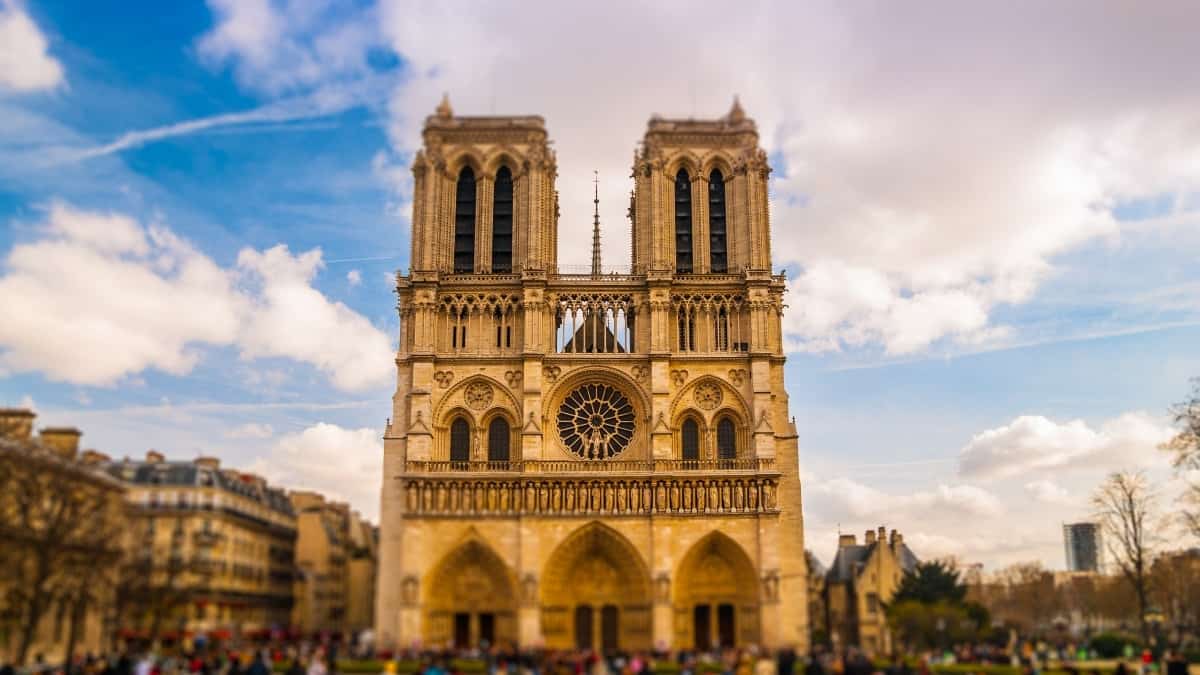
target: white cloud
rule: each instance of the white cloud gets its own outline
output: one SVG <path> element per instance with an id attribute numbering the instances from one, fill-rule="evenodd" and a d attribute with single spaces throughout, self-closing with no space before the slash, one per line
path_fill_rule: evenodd
<path id="1" fill-rule="evenodd" d="M 921 520 L 931 515 L 949 512 L 977 517 L 989 517 L 1001 514 L 1004 509 L 999 499 L 984 489 L 969 485 L 951 485 L 941 484 L 929 490 L 921 490 L 906 494 L 893 494 L 884 492 L 851 479 L 841 478 L 820 482 L 809 476 L 806 480 L 808 495 L 818 494 L 827 506 L 840 513 L 846 513 L 858 519 L 880 518 L 884 519 L 907 518 Z"/>
<path id="2" fill-rule="evenodd" d="M 352 286 L 357 286 L 361 284 L 362 280 L 362 276 L 360 270 L 356 269 L 353 269 L 348 272 L 346 276 L 348 283 Z"/>
<path id="3" fill-rule="evenodd" d="M 392 353 L 388 337 L 363 317 L 310 286 L 322 260 L 318 249 L 293 257 L 283 245 L 261 252 L 246 248 L 240 252 L 237 269 L 224 269 L 162 224 L 143 226 L 128 216 L 84 211 L 57 202 L 50 207 L 37 239 L 11 248 L 0 280 L 0 296 L 5 298 L 6 321 L 0 322 L 0 369 L 16 372 L 40 371 L 50 379 L 78 384 L 106 386 L 151 368 L 175 375 L 189 374 L 201 357 L 201 347 L 236 345 L 244 358 L 284 357 L 315 365 L 340 389 L 359 390 L 388 383 Z"/>
<path id="4" fill-rule="evenodd" d="M 1037 501 L 1050 504 L 1070 505 L 1076 503 L 1067 490 L 1051 480 L 1043 479 L 1026 483 L 1024 487 L 1026 492 Z"/>
<path id="5" fill-rule="evenodd" d="M 37 26 L 16 0 L 0 0 L 0 87 L 22 92 L 50 89 L 57 87 L 64 82 L 64 72 L 61 64 L 48 53 L 48 42 Z"/>
<path id="6" fill-rule="evenodd" d="M 1174 431 L 1166 424 L 1145 413 L 1131 412 L 1104 422 L 1096 430 L 1080 419 L 1060 424 L 1042 416 L 1021 416 L 1006 425 L 984 431 L 974 436 L 960 451 L 959 471 L 962 476 L 973 478 L 1000 478 L 1033 472 L 1071 468 L 1114 469 L 1163 463 L 1164 459 L 1156 447 L 1171 437 Z"/>
<path id="7" fill-rule="evenodd" d="M 388 383 L 394 371 L 392 364 L 394 353 L 389 344 L 389 339 L 367 319 L 340 302 L 332 302 L 310 284 L 322 262 L 319 248 L 293 257 L 284 244 L 262 252 L 243 248 L 238 257 L 238 268 L 255 280 L 253 305 L 240 340 L 243 355 L 249 358 L 280 356 L 311 363 L 327 374 L 338 389 L 359 390 Z"/>
<path id="8" fill-rule="evenodd" d="M 366 50 L 379 41 L 371 11 L 344 12 L 347 6 L 339 3 L 292 0 L 276 3 L 269 0 L 208 0 L 216 19 L 216 26 L 200 38 L 197 44 L 199 55 L 214 66 L 232 64 L 238 81 L 245 87 L 270 94 L 313 88 L 340 78 L 364 76 L 370 72 Z"/>
<path id="9" fill-rule="evenodd" d="M 379 490 L 381 485 L 383 448 L 380 431 L 367 428 L 349 429 L 333 424 L 321 422 L 296 433 L 290 433 L 280 437 L 269 452 L 251 465 L 252 470 L 265 476 L 272 482 L 293 489 L 309 489 L 318 491 L 333 499 L 348 501 L 369 519 L 377 522 L 379 510 Z"/>
<path id="10" fill-rule="evenodd" d="M 260 423 L 244 423 L 228 430 L 225 435 L 229 438 L 236 439 L 265 439 L 274 436 L 274 429 L 270 424 Z"/>
<path id="11" fill-rule="evenodd" d="M 0 282 L 0 296 L 5 298 L 7 319 L 0 323 L 0 366 L 16 371 L 41 371 L 51 379 L 79 384 L 112 385 L 122 376 L 152 368 L 180 376 L 192 370 L 199 357 L 195 344 L 226 345 L 236 340 L 241 309 L 229 274 L 160 224 L 145 228 L 126 216 L 85 212 L 59 203 L 50 207 L 41 239 L 11 249 Z"/>
<path id="12" fill-rule="evenodd" d="M 391 135 L 399 151 L 418 145 L 420 124 L 446 90 L 458 114 L 543 113 L 558 153 L 563 263 L 585 262 L 587 236 L 591 168 L 601 170 L 605 251 L 628 251 L 627 202 L 629 155 L 651 114 L 715 117 L 726 110 L 735 91 L 758 122 L 764 146 L 778 158 L 772 192 L 775 264 L 797 263 L 803 270 L 789 294 L 790 312 L 786 325 L 792 347 L 811 351 L 879 345 L 891 355 L 918 352 L 945 340 L 972 344 L 1006 337 L 992 316 L 997 305 L 1027 302 L 1053 270 L 1056 256 L 1097 238 L 1121 236 L 1110 209 L 1123 199 L 1195 190 L 1200 181 L 1200 75 L 1189 65 L 1200 58 L 1200 46 L 1185 27 L 1200 21 L 1200 6 L 1183 4 L 1135 14 L 1120 6 L 1055 5 L 1033 22 L 1000 6 L 942 5 L 923 10 L 904 5 L 772 5 L 711 20 L 711 13 L 682 7 L 624 8 L 537 3 L 479 8 L 467 16 L 439 4 L 383 2 L 382 28 L 413 74 L 393 96 Z M 741 45 L 738 49 L 693 50 L 694 44 Z"/>

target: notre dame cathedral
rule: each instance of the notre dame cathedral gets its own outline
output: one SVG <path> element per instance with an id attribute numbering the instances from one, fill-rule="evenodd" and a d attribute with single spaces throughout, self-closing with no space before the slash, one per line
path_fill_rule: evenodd
<path id="1" fill-rule="evenodd" d="M 445 99 L 424 124 L 422 150 L 415 155 L 411 271 L 397 278 L 400 331 L 393 415 L 386 430 L 376 637 L 381 648 L 499 645 L 525 648 L 672 649 L 743 645 L 808 648 L 807 594 L 797 435 L 788 413 L 781 328 L 784 278 L 771 272 L 767 154 L 759 147 L 756 126 L 737 104 L 720 120 L 651 120 L 634 160 L 631 204 L 632 262 L 621 274 L 601 270 L 596 219 L 591 273 L 559 268 L 556 161 L 542 117 L 456 117 Z"/>

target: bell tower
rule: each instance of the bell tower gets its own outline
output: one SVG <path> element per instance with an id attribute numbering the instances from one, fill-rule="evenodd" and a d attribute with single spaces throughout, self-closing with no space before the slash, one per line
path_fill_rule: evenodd
<path id="1" fill-rule="evenodd" d="M 426 118 L 423 134 L 423 148 L 417 152 L 413 162 L 414 184 L 412 238 L 412 268 L 415 273 L 506 273 L 553 268 L 557 258 L 557 198 L 554 188 L 556 166 L 542 116 L 499 117 L 455 117 L 446 97 L 431 116 Z"/>
<path id="2" fill-rule="evenodd" d="M 756 126 L 735 98 L 731 111 L 717 120 L 667 120 L 656 116 L 650 120 L 642 145 L 635 154 L 634 169 L 635 189 L 631 206 L 634 268 L 653 274 L 721 274 L 748 271 L 770 272 L 768 185 L 769 168 L 765 152 L 759 147 Z"/>

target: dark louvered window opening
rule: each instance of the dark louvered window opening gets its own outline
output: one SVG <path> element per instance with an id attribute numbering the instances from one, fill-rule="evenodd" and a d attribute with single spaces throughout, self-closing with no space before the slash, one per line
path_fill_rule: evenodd
<path id="1" fill-rule="evenodd" d="M 509 460 L 510 444 L 510 427 L 505 419 L 498 417 L 490 422 L 488 432 L 488 460 L 495 462 L 505 462 Z"/>
<path id="2" fill-rule="evenodd" d="M 727 417 L 720 420 L 717 429 L 717 437 L 718 453 L 719 459 L 734 459 L 737 457 L 736 436 L 735 427 L 731 419 Z"/>
<path id="3" fill-rule="evenodd" d="M 675 181 L 675 221 L 676 243 L 676 273 L 691 273 L 693 269 L 692 248 L 692 226 L 690 180 L 686 170 L 682 169 L 677 173 Z"/>
<path id="4" fill-rule="evenodd" d="M 460 417 L 454 420 L 451 425 L 450 434 L 450 460 L 453 462 L 465 462 L 470 460 L 470 429 L 466 420 Z"/>
<path id="5" fill-rule="evenodd" d="M 456 196 L 454 249 L 454 272 L 459 273 L 472 273 L 474 266 L 475 231 L 476 186 L 474 173 L 469 166 L 461 170 L 457 183 Z"/>
<path id="6" fill-rule="evenodd" d="M 725 188 L 722 173 L 714 169 L 710 175 L 709 188 L 709 213 L 711 264 L 711 273 L 726 273 L 728 268 Z"/>
<path id="7" fill-rule="evenodd" d="M 512 271 L 513 213 L 513 186 L 512 175 L 508 167 L 502 167 L 497 174 L 494 191 L 493 214 L 492 271 L 498 273 L 508 273 Z"/>
<path id="8" fill-rule="evenodd" d="M 699 459 L 699 436 L 697 423 L 693 419 L 688 419 L 683 422 L 681 433 L 681 459 L 688 460 L 694 461 Z"/>

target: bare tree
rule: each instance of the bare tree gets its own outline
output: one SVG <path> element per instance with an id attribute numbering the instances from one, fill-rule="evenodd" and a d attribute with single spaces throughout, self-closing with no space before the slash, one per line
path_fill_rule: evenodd
<path id="1" fill-rule="evenodd" d="M 1147 612 L 1150 590 L 1150 570 L 1157 538 L 1156 496 L 1142 472 L 1126 472 L 1112 473 L 1096 491 L 1092 499 L 1096 517 L 1102 526 L 1104 543 L 1111 561 L 1116 564 L 1137 599 L 1138 621 L 1142 638 L 1145 642 L 1149 637 Z"/>
<path id="2" fill-rule="evenodd" d="M 1171 408 L 1175 423 L 1180 427 L 1180 432 L 1160 448 L 1172 453 L 1174 466 L 1181 475 L 1190 470 L 1200 470 L 1200 378 L 1193 378 L 1192 383 L 1192 391 L 1186 399 Z M 1194 536 L 1200 537 L 1200 482 L 1190 482 L 1182 498 L 1184 506 L 1181 517 L 1185 525 Z"/>
<path id="3" fill-rule="evenodd" d="M 46 613 L 70 596 L 70 590 L 89 567 L 103 566 L 118 556 L 117 537 L 124 500 L 123 489 L 115 479 L 30 442 L 0 441 L 0 569 L 4 569 L 8 581 L 4 612 L 18 626 L 15 662 L 22 666 L 35 639 L 37 629 Z"/>

